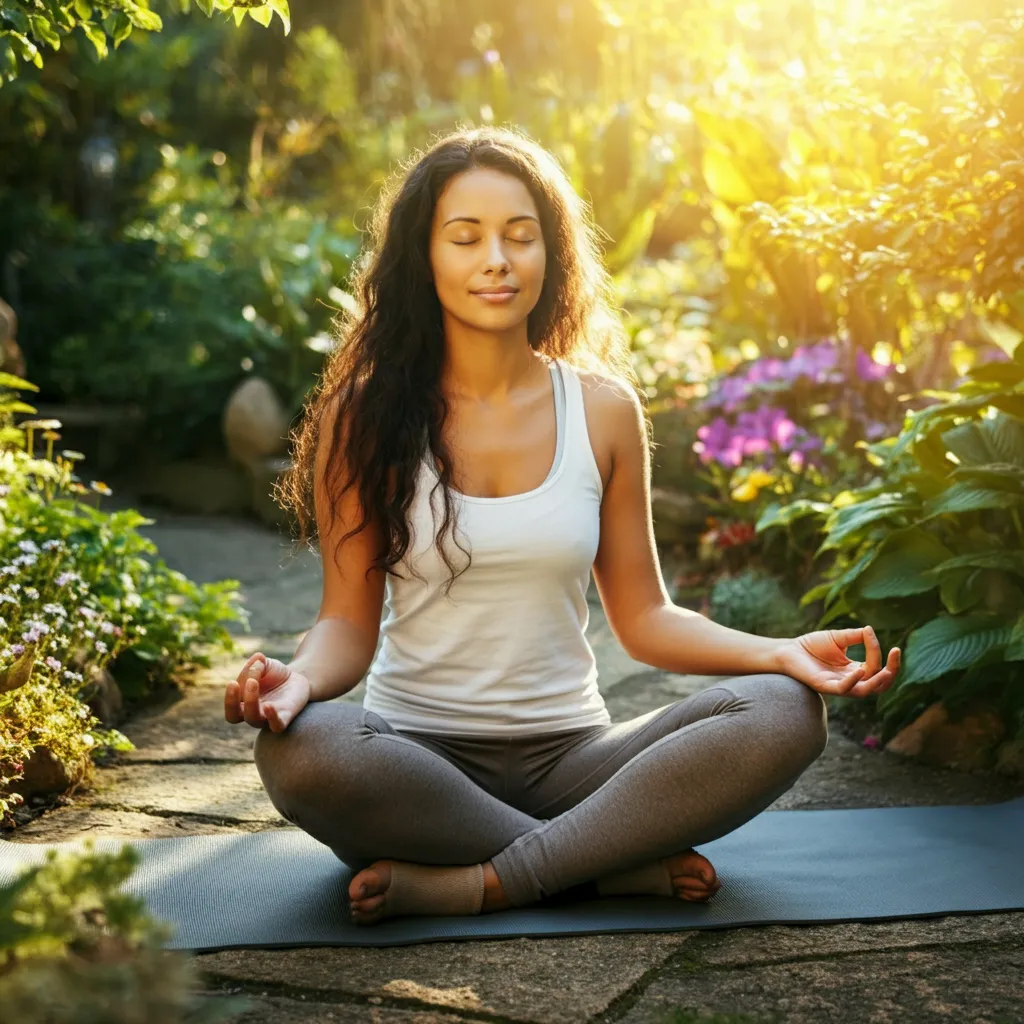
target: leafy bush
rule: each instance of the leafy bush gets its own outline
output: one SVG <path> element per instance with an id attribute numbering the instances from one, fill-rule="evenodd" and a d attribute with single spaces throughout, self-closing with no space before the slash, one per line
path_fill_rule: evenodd
<path id="1" fill-rule="evenodd" d="M 866 481 L 871 469 L 859 450 L 865 437 L 877 439 L 890 433 L 904 416 L 896 398 L 897 369 L 831 338 L 810 346 L 797 346 L 786 358 L 764 356 L 712 380 L 709 394 L 693 402 L 704 421 L 697 430 L 693 447 L 705 471 L 696 475 L 708 484 L 714 497 L 700 498 L 717 512 L 699 545 L 704 559 L 720 560 L 722 546 L 746 547 L 746 558 L 764 557 L 766 568 L 796 585 L 805 586 L 814 548 L 822 539 L 810 529 L 761 537 L 753 526 L 768 508 L 789 507 L 795 501 L 826 502 L 845 489 Z"/>
<path id="2" fill-rule="evenodd" d="M 346 298 L 332 286 L 346 274 L 357 244 L 330 219 L 293 202 L 267 198 L 258 209 L 239 208 L 240 194 L 210 153 L 162 147 L 163 166 L 153 178 L 135 219 L 114 239 L 52 207 L 24 207 L 13 193 L 0 197 L 0 233 L 15 241 L 23 264 L 19 277 L 25 312 L 22 319 L 23 348 L 38 385 L 50 399 L 90 404 L 129 403 L 146 410 L 145 439 L 166 458 L 221 446 L 220 416 L 230 391 L 251 371 L 273 380 L 290 410 L 297 410 L 328 346 L 326 330 L 333 308 Z"/>
<path id="3" fill-rule="evenodd" d="M 748 569 L 738 574 L 719 577 L 712 586 L 708 602 L 708 614 L 714 621 L 731 628 L 766 637 L 792 637 L 807 631 L 809 616 L 785 590 L 777 578 L 756 569 Z"/>
<path id="4" fill-rule="evenodd" d="M 757 525 L 759 533 L 810 521 L 825 538 L 817 553 L 835 555 L 823 581 L 802 596 L 803 606 L 822 598 L 825 610 L 820 627 L 841 619 L 874 624 L 885 649 L 898 644 L 904 651 L 903 665 L 894 685 L 876 701 L 885 723 L 885 740 L 938 698 L 954 713 L 977 700 L 987 701 L 1020 737 L 1024 736 L 1024 534 L 1019 513 L 1024 499 L 1024 347 L 1018 347 L 1011 362 L 994 361 L 974 367 L 955 391 L 931 395 L 945 400 L 910 415 L 901 435 L 866 446 L 868 458 L 881 474 L 864 486 L 841 493 L 828 503 L 799 500 L 767 511 Z"/>
<path id="5" fill-rule="evenodd" d="M 249 998 L 229 998 L 218 1004 L 202 1000 L 197 991 L 197 978 L 193 961 L 187 955 L 162 949 L 174 928 L 147 915 L 143 902 L 118 890 L 141 860 L 138 851 L 127 843 L 116 853 L 95 853 L 88 839 L 82 853 L 47 851 L 45 863 L 27 869 L 11 884 L 0 888 L 0 1000 L 5 1020 L 66 1024 L 215 1024 L 251 1007 Z"/>
<path id="6" fill-rule="evenodd" d="M 234 579 L 198 586 L 157 558 L 155 544 L 137 533 L 137 527 L 151 522 L 132 510 L 107 514 L 81 500 L 81 495 L 110 493 L 101 481 L 85 487 L 72 470 L 82 454 L 67 450 L 54 455 L 57 421 L 26 421 L 14 427 L 13 413 L 34 408 L 6 393 L 0 397 L 0 715 L 0 818 L 22 801 L 16 789 L 26 759 L 35 748 L 50 749 L 73 779 L 88 771 L 91 756 L 106 748 L 123 749 L 131 744 L 117 729 L 102 729 L 86 704 L 98 671 L 110 666 L 126 697 L 138 700 L 197 664 L 209 665 L 209 654 L 199 647 L 213 644 L 233 653 L 236 644 L 224 623 L 248 621 Z M 0 375 L 0 387 L 33 389 L 35 385 L 8 375 Z M 47 444 L 44 458 L 33 456 L 38 428 Z"/>

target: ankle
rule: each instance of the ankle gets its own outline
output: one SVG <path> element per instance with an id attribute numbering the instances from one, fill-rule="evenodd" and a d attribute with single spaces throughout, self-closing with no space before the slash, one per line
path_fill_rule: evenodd
<path id="1" fill-rule="evenodd" d="M 508 909 L 512 906 L 506 897 L 500 881 L 490 861 L 483 863 L 484 877 L 484 898 L 481 913 Z"/>

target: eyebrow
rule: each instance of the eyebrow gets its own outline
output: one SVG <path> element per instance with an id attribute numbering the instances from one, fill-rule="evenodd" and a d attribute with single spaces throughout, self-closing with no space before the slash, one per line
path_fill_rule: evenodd
<path id="1" fill-rule="evenodd" d="M 463 216 L 451 218 L 441 226 L 444 227 L 451 223 L 458 221 L 463 221 L 476 224 L 482 223 L 479 218 Z M 539 220 L 531 215 L 517 215 L 519 216 L 510 217 L 506 223 L 510 224 L 526 220 L 532 220 L 539 224 Z"/>

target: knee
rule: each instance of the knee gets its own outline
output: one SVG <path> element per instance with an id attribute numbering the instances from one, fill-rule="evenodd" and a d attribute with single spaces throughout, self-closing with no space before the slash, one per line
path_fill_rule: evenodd
<path id="1" fill-rule="evenodd" d="M 357 745 L 362 709 L 353 705 L 310 702 L 293 720 L 283 732 L 277 734 L 265 726 L 258 732 L 254 741 L 253 754 L 258 773 L 271 801 L 286 818 L 293 818 L 290 808 L 324 798 L 327 789 L 333 806 L 344 805 L 357 799 L 365 785 L 365 772 L 359 771 Z"/>
<path id="2" fill-rule="evenodd" d="M 774 673 L 761 677 L 773 703 L 779 710 L 778 728 L 791 750 L 802 752 L 809 763 L 821 755 L 827 746 L 828 736 L 827 706 L 821 694 L 795 678 L 781 673 Z"/>

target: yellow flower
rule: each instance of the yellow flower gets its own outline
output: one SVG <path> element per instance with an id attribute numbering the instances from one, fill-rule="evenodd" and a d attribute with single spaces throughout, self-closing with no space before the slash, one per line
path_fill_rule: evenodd
<path id="1" fill-rule="evenodd" d="M 103 495 L 111 495 L 112 491 L 103 481 L 91 481 L 90 487 L 95 491 Z"/>
<path id="2" fill-rule="evenodd" d="M 760 488 L 768 485 L 774 482 L 774 475 L 760 468 L 756 468 L 748 475 L 747 482 L 756 488 Z"/>
<path id="3" fill-rule="evenodd" d="M 731 497 L 734 501 L 743 502 L 751 501 L 757 498 L 759 491 L 757 487 L 753 486 L 749 480 L 743 483 L 731 492 Z"/>

